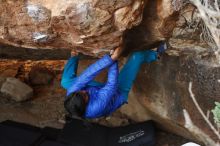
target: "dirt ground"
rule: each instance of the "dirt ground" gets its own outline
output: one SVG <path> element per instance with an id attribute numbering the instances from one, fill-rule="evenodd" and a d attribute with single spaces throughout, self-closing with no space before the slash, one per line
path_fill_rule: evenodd
<path id="1" fill-rule="evenodd" d="M 34 90 L 34 96 L 30 100 L 22 102 L 15 102 L 10 99 L 5 97 L 4 95 L 0 95 L 0 122 L 6 120 L 11 120 L 29 124 L 34 125 L 39 127 L 43 127 L 48 126 L 58 128 L 62 128 L 64 124 L 65 111 L 63 105 L 63 100 L 65 95 L 65 91 L 60 87 L 60 83 L 61 75 L 65 61 L 28 61 L 6 60 L 0 60 L 0 77 L 15 77 L 30 85 Z M 53 80 L 50 84 L 46 85 L 41 85 L 35 86 L 31 85 L 28 78 L 28 74 L 34 65 L 38 65 L 43 66 L 49 69 L 53 74 Z M 156 146 L 180 146 L 185 143 L 190 141 L 179 136 L 166 132 L 159 130 L 157 130 L 156 138 L 157 142 Z M 99 120 L 99 122 L 108 126 L 112 125 L 104 118 Z M 125 124 L 127 124 L 130 122 L 124 118 Z M 117 120 L 117 114 L 112 115 L 115 116 Z"/>

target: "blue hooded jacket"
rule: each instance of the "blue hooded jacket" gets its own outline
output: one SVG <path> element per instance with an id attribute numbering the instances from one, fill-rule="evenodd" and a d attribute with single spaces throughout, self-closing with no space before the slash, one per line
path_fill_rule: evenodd
<path id="1" fill-rule="evenodd" d="M 126 98 L 122 96 L 118 90 L 118 63 L 117 61 L 113 61 L 109 55 L 105 55 L 104 57 L 100 59 L 95 63 L 89 66 L 86 70 L 73 80 L 69 82 L 69 80 L 67 81 L 71 84 L 68 85 L 64 78 L 61 83 L 65 87 L 67 88 L 67 96 L 72 93 L 75 92 L 82 90 L 86 90 L 88 92 L 89 96 L 89 101 L 88 101 L 85 113 L 85 118 L 96 118 L 108 115 L 114 111 L 126 102 Z M 107 82 L 104 84 L 102 84 L 92 81 L 99 73 L 107 67 L 109 67 L 108 76 Z"/>

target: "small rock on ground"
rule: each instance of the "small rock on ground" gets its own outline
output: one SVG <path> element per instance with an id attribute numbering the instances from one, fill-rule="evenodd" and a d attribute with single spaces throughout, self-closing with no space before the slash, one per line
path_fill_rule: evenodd
<path id="1" fill-rule="evenodd" d="M 8 78 L 7 78 L 5 82 L 3 83 L 0 91 L 2 91 L 0 92 L 6 95 L 12 99 L 18 102 L 23 101 L 24 101 L 31 98 L 33 95 L 33 89 L 24 83 L 19 80 L 15 78 L 10 78 L 12 77 Z"/>

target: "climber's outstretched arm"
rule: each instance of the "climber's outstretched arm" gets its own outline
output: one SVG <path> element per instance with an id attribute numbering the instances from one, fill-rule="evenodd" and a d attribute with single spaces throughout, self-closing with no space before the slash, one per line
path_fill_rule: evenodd
<path id="1" fill-rule="evenodd" d="M 93 64 L 88 67 L 84 72 L 83 70 L 83 73 L 79 75 L 76 79 L 67 90 L 67 95 L 76 91 L 78 91 L 85 87 L 89 82 L 93 80 L 96 76 L 98 74 L 107 67 L 108 67 L 112 64 L 114 63 L 114 59 L 113 61 L 112 59 L 109 55 L 105 55 L 105 56 L 97 61 Z"/>
<path id="2" fill-rule="evenodd" d="M 79 56 L 77 55 L 78 56 L 74 56 L 69 59 L 66 64 L 64 68 L 64 70 L 62 76 L 61 82 L 61 86 L 65 89 L 69 88 L 71 84 L 74 80 L 76 77 L 77 70 L 78 66 Z"/>

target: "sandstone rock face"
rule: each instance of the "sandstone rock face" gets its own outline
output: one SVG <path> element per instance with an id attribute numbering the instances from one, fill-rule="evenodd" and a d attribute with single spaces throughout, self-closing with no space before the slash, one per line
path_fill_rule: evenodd
<path id="1" fill-rule="evenodd" d="M 116 47 L 120 44 L 125 31 L 128 30 L 125 36 L 127 38 L 124 42 L 126 47 L 138 40 L 142 39 L 136 43 L 143 47 L 131 45 L 132 49 L 140 49 L 144 47 L 148 47 L 166 38 L 172 31 L 177 17 L 174 17 L 174 12 L 171 6 L 171 0 L 157 0 L 153 1 L 143 0 L 119 0 L 115 1 L 107 0 L 59 0 L 55 1 L 51 0 L 21 0 L 17 1 L 7 0 L 5 1 L 0 1 L 0 42 L 2 43 L 31 48 L 61 48 L 76 49 L 80 52 L 94 56 L 103 54 Z M 142 25 L 136 29 L 129 31 L 129 29 L 140 24 Z M 137 34 L 133 35 L 135 31 Z"/>
<path id="2" fill-rule="evenodd" d="M 143 65 L 142 69 L 141 69 L 134 85 L 134 89 L 133 91 L 139 101 L 151 114 L 153 119 L 159 123 L 163 127 L 179 135 L 196 140 L 203 142 L 206 146 L 214 146 L 219 140 L 204 120 L 190 97 L 189 91 L 188 90 L 190 81 L 194 84 L 192 89 L 198 102 L 202 109 L 205 114 L 212 109 L 213 109 L 215 101 L 220 101 L 220 85 L 218 81 L 220 77 L 220 67 L 212 66 L 208 65 L 204 63 L 206 59 L 201 60 L 198 55 L 194 56 L 191 52 L 191 56 L 187 55 L 175 56 L 171 56 L 165 55 L 162 60 L 156 63 L 149 65 Z M 189 118 L 192 120 L 194 126 L 191 125 L 191 127 L 187 125 Z M 212 116 L 210 113 L 210 120 L 213 121 Z M 189 117 L 186 116 L 186 112 L 189 113 Z"/>
<path id="3" fill-rule="evenodd" d="M 172 6 L 172 0 L 168 1 L 160 0 L 152 1 L 150 0 L 146 2 L 144 11 L 143 15 L 143 19 L 140 25 L 137 26 L 131 29 L 126 31 L 124 35 L 124 43 L 126 51 L 130 52 L 130 50 L 140 50 L 152 48 L 157 46 L 161 41 L 165 41 L 171 37 L 172 35 L 173 29 L 176 27 L 176 23 L 179 18 L 179 12 L 175 11 L 174 10 Z"/>
<path id="4" fill-rule="evenodd" d="M 30 60 L 54 60 L 52 59 L 59 60 L 66 60 L 70 55 L 70 51 L 72 50 L 66 49 L 33 49 L 27 48 L 17 47 L 6 45 L 0 45 L 0 58 L 9 59 L 13 59 Z"/>
<path id="5" fill-rule="evenodd" d="M 79 52 L 94 56 L 99 56 L 118 46 L 122 40 L 126 53 L 136 50 L 146 49 L 157 46 L 160 42 L 169 39 L 169 48 L 166 55 L 159 62 L 148 65 L 143 65 L 136 80 L 129 98 L 129 104 L 124 106 L 118 111 L 120 114 L 120 121 L 114 116 L 107 121 L 114 123 L 112 126 L 117 126 L 126 123 L 125 118 L 138 122 L 153 119 L 163 128 L 188 138 L 202 142 L 208 146 L 212 146 L 219 140 L 210 129 L 199 113 L 191 99 L 188 90 L 189 82 L 192 81 L 193 85 L 193 91 L 202 109 L 205 113 L 214 107 L 214 101 L 220 101 L 220 82 L 220 68 L 212 63 L 212 61 L 207 44 L 199 41 L 200 33 L 187 29 L 186 33 L 181 31 L 175 31 L 174 38 L 168 39 L 171 37 L 173 29 L 176 25 L 179 14 L 172 9 L 171 0 L 118 0 L 114 1 L 110 0 L 59 0 L 55 1 L 51 0 L 22 0 L 18 1 L 8 0 L 0 1 L 0 42 L 12 45 L 33 48 L 53 48 L 65 49 L 63 48 L 75 49 Z M 91 60 L 85 60 L 79 66 L 79 72 L 91 64 Z M 194 127 L 186 127 L 187 120 L 186 112 L 188 112 L 191 120 L 193 121 Z M 103 77 L 107 74 L 102 74 L 98 80 L 105 81 Z M 192 13 L 185 13 L 189 19 Z M 5 91 L 11 89 L 3 86 Z M 195 9 L 192 6 L 186 11 Z M 189 32 L 193 32 L 194 36 L 192 36 Z M 22 96 L 26 99 L 24 95 L 22 90 Z M 50 52 L 45 55 L 50 56 Z"/>
<path id="6" fill-rule="evenodd" d="M 33 67 L 32 68 L 29 74 L 29 80 L 32 85 L 45 85 L 50 84 L 53 79 L 53 73 L 48 69 L 44 67 L 40 67 L 40 65 L 37 65 Z"/>
<path id="7" fill-rule="evenodd" d="M 32 97 L 33 95 L 33 89 L 31 88 L 27 85 L 15 78 L 7 78 L 5 82 L 2 85 L 1 90 L 0 88 L 1 93 L 8 95 L 8 96 L 14 100 L 20 102 L 18 101 L 23 101 L 28 99 Z"/>
<path id="8" fill-rule="evenodd" d="M 13 65 L 10 65 L 10 63 L 2 63 L 1 61 L 0 66 L 4 65 L 3 64 L 7 66 L 8 67 L 3 68 L 2 66 L 0 69 L 0 76 L 5 78 L 8 77 L 15 77 L 18 73 L 19 67 L 20 69 L 20 64 L 15 61 Z"/>

